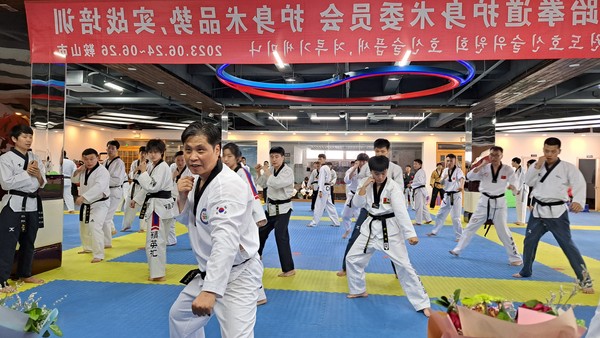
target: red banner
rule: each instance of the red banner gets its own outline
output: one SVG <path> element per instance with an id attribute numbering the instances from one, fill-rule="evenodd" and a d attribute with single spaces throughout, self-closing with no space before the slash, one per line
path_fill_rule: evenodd
<path id="1" fill-rule="evenodd" d="M 387 62 L 400 60 L 406 53 L 412 60 L 442 60 L 600 58 L 600 26 L 598 22 L 598 0 L 412 0 L 408 1 L 340 0 L 321 1 L 309 0 L 284 1 L 276 0 L 261 0 L 228 1 L 218 0 L 190 1 L 27 1 L 26 6 L 32 63 L 60 62 L 83 63 L 226 63 L 249 64 L 274 63 L 273 51 L 277 51 L 285 63 Z"/>

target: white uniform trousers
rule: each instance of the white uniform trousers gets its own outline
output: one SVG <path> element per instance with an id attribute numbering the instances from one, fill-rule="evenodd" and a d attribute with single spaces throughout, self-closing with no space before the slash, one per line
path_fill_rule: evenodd
<path id="1" fill-rule="evenodd" d="M 425 187 L 414 190 L 414 197 L 415 221 L 418 224 L 422 224 L 425 222 L 431 222 L 432 218 L 430 213 L 428 209 L 427 200 L 427 189 L 428 188 Z"/>
<path id="2" fill-rule="evenodd" d="M 109 200 L 97 202 L 91 205 L 89 221 L 86 225 L 84 216 L 84 221 L 80 221 L 80 237 L 82 245 L 84 251 L 91 251 L 94 258 L 104 259 L 105 238 L 103 228 L 105 219 L 109 206 Z"/>
<path id="3" fill-rule="evenodd" d="M 259 290 L 258 291 L 258 296 L 257 301 L 266 300 L 267 298 L 264 287 L 261 283 Z"/>
<path id="4" fill-rule="evenodd" d="M 212 316 L 215 314 L 220 324 L 222 338 L 254 338 L 254 328 L 256 320 L 256 314 L 258 290 L 262 282 L 263 267 L 258 255 L 239 267 L 233 268 L 223 297 L 217 298 L 211 316 L 197 316 L 192 313 L 192 301 L 200 294 L 203 282 L 199 274 L 181 292 L 169 311 L 169 326 L 170 338 L 205 338 L 204 328 Z"/>
<path id="5" fill-rule="evenodd" d="M 158 278 L 166 276 L 166 256 L 167 254 L 166 249 L 168 233 L 171 225 L 175 223 L 175 218 L 163 219 L 161 218 L 153 211 L 147 220 L 149 227 L 146 236 L 146 245 L 145 247 L 147 259 L 149 267 L 150 278 Z"/>
<path id="6" fill-rule="evenodd" d="M 360 212 L 360 208 L 357 207 L 351 204 L 354 194 L 349 191 L 342 213 L 342 222 L 341 222 L 343 226 L 346 231 L 350 231 L 353 227 L 352 226 L 352 217 L 357 218 Z"/>
<path id="7" fill-rule="evenodd" d="M 519 223 L 525 223 L 526 221 L 527 205 L 527 201 L 529 193 L 529 188 L 526 184 L 522 190 L 521 193 L 516 196 L 515 195 L 516 203 L 516 222 Z"/>
<path id="8" fill-rule="evenodd" d="M 593 338 L 594 337 L 600 337 L 600 302 L 591 321 L 589 325 L 587 333 L 587 337 Z"/>
<path id="9" fill-rule="evenodd" d="M 137 213 L 141 210 L 141 206 L 136 203 L 134 209 L 129 206 L 131 199 L 127 198 L 125 203 L 126 207 L 124 211 L 124 215 L 122 224 L 121 229 L 122 231 L 127 230 L 131 228 L 134 221 L 137 216 Z M 147 223 L 145 219 L 139 219 L 139 230 L 146 231 Z"/>
<path id="10" fill-rule="evenodd" d="M 111 188 L 110 190 L 111 194 L 109 198 L 110 204 L 105 221 L 103 231 L 104 229 L 105 243 L 106 246 L 112 246 L 112 232 L 116 230 L 114 224 L 114 216 L 121 200 L 122 196 L 122 188 L 118 187 L 119 188 Z"/>
<path id="11" fill-rule="evenodd" d="M 443 200 L 440 208 L 436 217 L 435 223 L 435 227 L 432 231 L 433 234 L 437 234 L 441 229 L 443 227 L 448 214 L 450 214 L 456 240 L 459 240 L 462 233 L 462 225 L 461 221 L 462 211 L 462 192 L 457 193 L 453 194 L 454 198 L 453 206 L 450 202 L 450 195 L 446 193 Z"/>
<path id="12" fill-rule="evenodd" d="M 506 222 L 507 222 L 507 208 L 493 208 L 495 201 L 491 199 L 490 216 L 493 220 L 494 225 L 493 226 L 498 236 L 504 247 L 509 258 L 509 263 L 518 262 L 522 262 L 522 258 L 518 251 Z M 488 200 L 486 197 L 482 197 L 479 202 L 475 211 L 466 227 L 463 231 L 459 241 L 455 248 L 452 250 L 456 253 L 459 254 L 468 246 L 478 229 L 484 224 L 487 219 L 487 206 Z M 498 200 L 505 197 L 502 197 L 495 200 Z"/>
<path id="13" fill-rule="evenodd" d="M 65 205 L 68 211 L 74 211 L 74 200 L 73 196 L 71 192 L 72 184 L 70 179 L 65 178 L 64 180 L 63 193 L 63 197 Z"/>
<path id="14" fill-rule="evenodd" d="M 176 226 L 175 223 L 177 222 L 172 222 L 171 226 L 170 224 L 167 240 L 167 245 L 173 245 L 177 244 L 177 238 L 175 226 Z"/>
<path id="15" fill-rule="evenodd" d="M 368 243 L 367 251 L 364 254 L 364 249 L 367 244 L 367 236 L 361 233 L 350 249 L 346 258 L 346 268 L 348 284 L 350 294 L 358 294 L 366 292 L 365 268 L 368 264 L 375 250 L 382 252 L 389 256 L 396 268 L 397 275 L 401 286 L 409 301 L 417 311 L 430 307 L 430 300 L 418 275 L 412 265 L 408 256 L 406 245 L 401 234 L 394 235 L 389 237 L 389 250 L 383 250 L 383 239 L 372 236 Z"/>
<path id="16" fill-rule="evenodd" d="M 126 207 L 126 200 L 128 196 L 128 192 L 130 191 L 130 183 L 128 182 L 124 182 L 122 186 L 122 196 L 120 201 L 116 210 L 119 211 L 124 211 L 124 210 Z"/>
<path id="17" fill-rule="evenodd" d="M 325 209 L 334 226 L 339 226 L 340 223 L 337 211 L 334 204 L 332 203 L 330 193 L 331 195 L 331 186 L 326 186 L 326 190 L 322 192 L 322 197 L 317 196 L 314 212 L 313 220 L 309 224 L 309 226 L 317 226 L 319 223 Z"/>

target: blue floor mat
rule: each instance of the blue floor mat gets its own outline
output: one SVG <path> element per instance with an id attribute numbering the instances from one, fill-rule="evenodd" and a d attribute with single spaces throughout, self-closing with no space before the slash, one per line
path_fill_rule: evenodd
<path id="1" fill-rule="evenodd" d="M 575 230 L 571 229 L 571 236 L 575 244 L 579 249 L 582 255 L 591 257 L 600 260 L 600 252 L 597 248 L 598 244 L 598 236 L 591 236 L 590 233 L 594 234 L 600 234 L 600 231 L 579 230 Z M 541 241 L 558 247 L 558 244 L 551 232 L 547 232 L 542 238 Z M 516 229 L 511 230 L 522 235 L 525 235 L 526 229 L 524 228 L 520 228 Z"/>
<path id="2" fill-rule="evenodd" d="M 81 246 L 80 236 L 79 231 L 80 224 L 79 223 L 79 214 L 65 214 L 64 219 L 63 228 L 64 226 L 63 235 L 63 241 L 62 245 L 64 250 L 66 250 Z M 123 236 L 128 234 L 131 232 L 120 232 L 123 216 L 121 215 L 115 215 L 113 219 L 117 232 L 112 238 Z M 134 220 L 133 228 L 136 232 L 139 228 L 139 219 Z"/>

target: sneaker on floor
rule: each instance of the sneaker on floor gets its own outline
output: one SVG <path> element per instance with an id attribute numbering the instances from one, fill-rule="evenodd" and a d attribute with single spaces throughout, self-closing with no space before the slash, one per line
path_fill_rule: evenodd
<path id="1" fill-rule="evenodd" d="M 267 298 L 263 299 L 257 301 L 257 306 L 259 306 L 263 305 L 267 303 L 267 299 L 265 299 Z"/>

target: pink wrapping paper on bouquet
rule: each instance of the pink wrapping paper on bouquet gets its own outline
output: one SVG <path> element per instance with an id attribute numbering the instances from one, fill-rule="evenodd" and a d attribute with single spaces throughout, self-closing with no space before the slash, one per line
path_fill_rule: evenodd
<path id="1" fill-rule="evenodd" d="M 524 317 L 519 323 L 513 323 L 488 316 L 459 305 L 458 310 L 461 321 L 463 334 L 466 336 L 483 337 L 537 338 L 577 338 L 582 337 L 586 329 L 578 328 L 572 308 L 556 316 L 527 309 L 519 308 L 519 318 Z M 523 324 L 523 319 L 527 323 L 531 324 Z"/>

